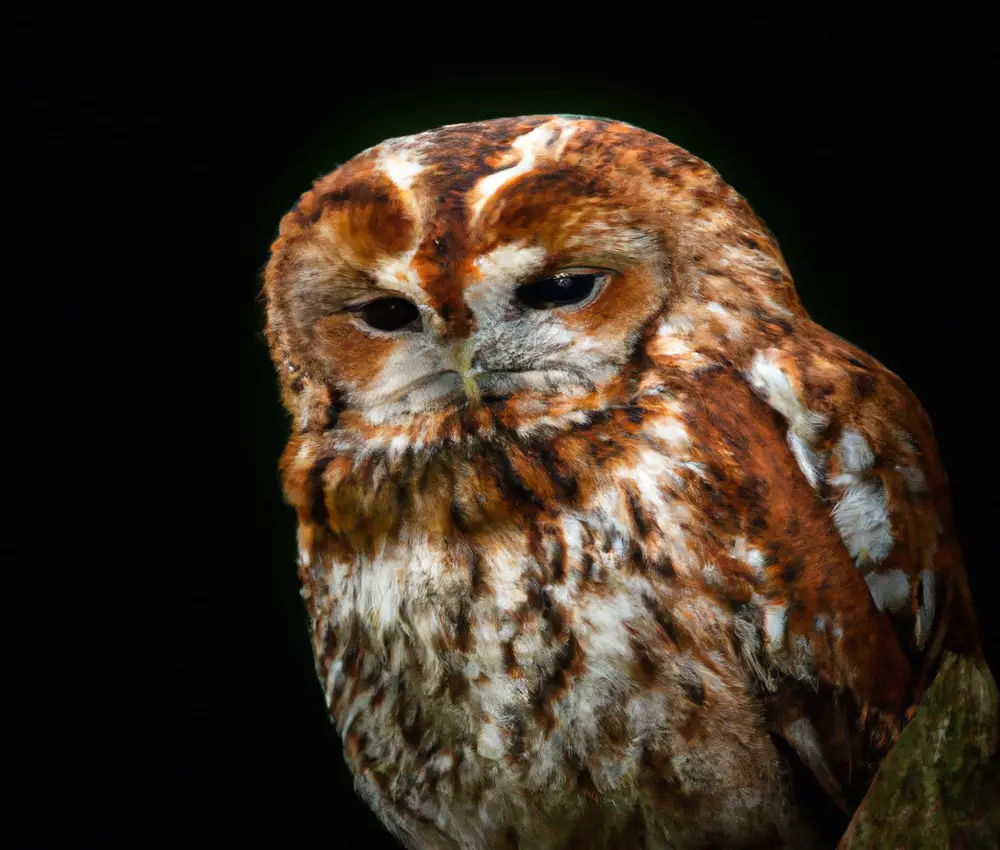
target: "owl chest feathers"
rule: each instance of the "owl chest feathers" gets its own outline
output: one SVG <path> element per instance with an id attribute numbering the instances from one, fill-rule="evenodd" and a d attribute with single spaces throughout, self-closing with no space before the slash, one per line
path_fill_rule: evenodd
<path id="1" fill-rule="evenodd" d="M 361 794 L 404 836 L 428 822 L 447 835 L 483 834 L 482 847 L 501 846 L 491 830 L 564 824 L 537 846 L 560 846 L 594 809 L 608 825 L 622 812 L 643 812 L 671 836 L 690 835 L 692 841 L 770 834 L 789 811 L 772 733 L 786 738 L 836 799 L 841 792 L 817 737 L 838 741 L 836 711 L 806 720 L 799 691 L 850 689 L 859 703 L 893 712 L 905 705 L 909 668 L 878 596 L 880 572 L 862 573 L 896 540 L 884 504 L 894 479 L 877 477 L 867 441 L 852 429 L 825 431 L 775 365 L 755 362 L 748 381 L 725 369 L 703 369 L 679 381 L 667 370 L 642 378 L 647 391 L 627 404 L 542 417 L 513 429 L 498 415 L 465 432 L 443 420 L 432 448 L 423 431 L 305 437 L 291 447 L 287 482 L 299 509 L 302 576 L 320 677 Z M 865 758 L 866 735 L 845 741 L 835 756 L 837 770 Z M 841 434 L 832 452 L 823 433 Z M 892 724 L 877 732 L 887 742 Z"/>
<path id="2" fill-rule="evenodd" d="M 453 455 L 447 487 L 429 478 L 412 514 L 404 508 L 391 532 L 363 552 L 306 544 L 302 567 L 321 681 L 360 789 L 379 809 L 417 810 L 453 835 L 488 827 L 455 821 L 472 816 L 471 800 L 490 810 L 489 823 L 534 828 L 540 817 L 578 824 L 581 810 L 600 798 L 602 807 L 632 811 L 656 799 L 660 818 L 691 822 L 691 811 L 725 806 L 734 835 L 774 819 L 784 800 L 778 763 L 755 693 L 752 671 L 734 639 L 741 634 L 752 648 L 760 645 L 757 615 L 739 621 L 704 586 L 704 544 L 692 531 L 691 489 L 704 473 L 683 449 L 687 438 L 680 418 L 663 412 L 647 421 L 642 438 L 616 440 L 617 451 L 602 456 L 598 437 L 586 472 L 574 465 L 570 447 L 557 445 L 533 454 L 520 449 L 464 470 Z M 448 505 L 430 502 L 428 492 L 447 497 Z"/>

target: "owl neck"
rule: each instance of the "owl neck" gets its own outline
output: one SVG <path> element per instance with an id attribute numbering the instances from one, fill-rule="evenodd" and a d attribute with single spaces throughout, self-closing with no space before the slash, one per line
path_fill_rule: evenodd
<path id="1" fill-rule="evenodd" d="M 358 415 L 346 411 L 333 429 L 298 434 L 289 442 L 281 464 L 285 492 L 311 538 L 342 557 L 375 552 L 397 540 L 409 523 L 436 537 L 468 539 L 544 511 L 546 506 L 579 504 L 602 485 L 605 467 L 619 457 L 631 440 L 640 440 L 644 421 L 671 403 L 662 378 L 650 364 L 637 362 L 586 397 L 559 399 L 519 397 L 473 409 L 455 410 L 374 427 Z"/>

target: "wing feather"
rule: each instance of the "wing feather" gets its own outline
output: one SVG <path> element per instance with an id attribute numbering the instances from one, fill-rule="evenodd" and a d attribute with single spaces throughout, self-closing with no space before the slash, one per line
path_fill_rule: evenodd
<path id="1" fill-rule="evenodd" d="M 932 677 L 944 648 L 976 652 L 978 645 L 965 576 L 951 524 L 946 480 L 926 413 L 902 381 L 871 358 L 814 324 L 807 332 L 789 335 L 776 347 L 756 352 L 745 370 L 724 366 L 702 372 L 684 401 L 697 460 L 709 471 L 690 503 L 702 516 L 704 558 L 715 566 L 705 590 L 717 593 L 738 615 L 756 623 L 757 645 L 740 649 L 754 658 L 748 668 L 766 671 L 761 680 L 774 728 L 794 749 L 832 799 L 843 808 L 845 795 L 855 801 Z"/>

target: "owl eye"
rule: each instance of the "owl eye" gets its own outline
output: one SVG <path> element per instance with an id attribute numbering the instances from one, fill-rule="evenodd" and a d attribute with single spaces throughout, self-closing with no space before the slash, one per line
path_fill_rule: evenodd
<path id="1" fill-rule="evenodd" d="M 602 275 L 598 273 L 571 273 L 552 277 L 519 287 L 516 291 L 517 298 L 529 308 L 541 310 L 580 303 L 588 298 L 594 290 Z"/>
<path id="2" fill-rule="evenodd" d="M 405 299 L 397 297 L 385 297 L 367 303 L 360 308 L 360 314 L 364 322 L 373 328 L 385 331 L 393 331 L 406 328 L 417 323 L 413 329 L 419 329 L 419 313 L 415 305 Z"/>

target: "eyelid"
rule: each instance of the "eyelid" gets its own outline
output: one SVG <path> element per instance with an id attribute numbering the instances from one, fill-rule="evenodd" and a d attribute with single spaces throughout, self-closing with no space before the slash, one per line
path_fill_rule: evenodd
<path id="1" fill-rule="evenodd" d="M 597 276 L 614 274 L 613 270 L 608 268 L 587 266 L 576 266 L 572 267 L 561 268 L 551 273 L 540 276 L 538 280 L 567 277 L 582 275 L 593 275 Z"/>
<path id="2" fill-rule="evenodd" d="M 588 266 L 573 266 L 561 268 L 551 272 L 546 272 L 523 281 L 520 285 L 532 285 L 546 281 L 578 276 L 594 276 L 597 283 L 603 286 L 614 276 L 620 273 L 616 270 L 604 267 Z"/>
<path id="3" fill-rule="evenodd" d="M 397 298 L 413 304 L 419 309 L 419 305 L 414 302 L 409 298 L 399 293 L 387 291 L 382 291 L 378 293 L 370 293 L 356 301 L 345 302 L 342 307 L 342 311 L 347 312 L 356 312 L 362 310 L 368 305 L 376 301 L 393 298 Z"/>

